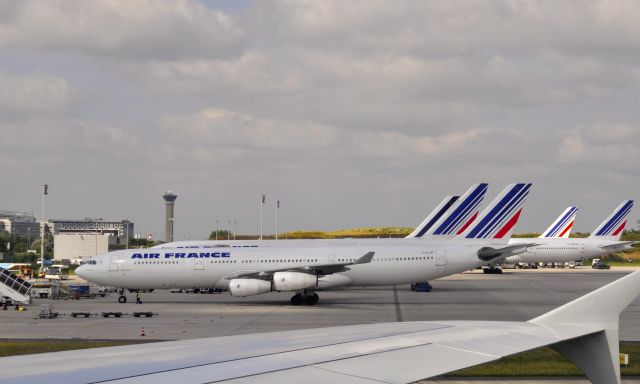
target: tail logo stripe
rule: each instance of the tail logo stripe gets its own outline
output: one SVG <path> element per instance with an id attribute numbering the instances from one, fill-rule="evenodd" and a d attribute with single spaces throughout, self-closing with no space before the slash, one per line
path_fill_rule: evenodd
<path id="1" fill-rule="evenodd" d="M 562 232 L 558 237 L 562 237 L 569 231 L 570 231 L 573 226 L 574 222 L 575 221 L 571 221 Z"/>
<path id="2" fill-rule="evenodd" d="M 514 196 L 525 184 L 516 184 L 498 203 L 497 205 L 493 207 L 489 213 L 474 227 L 466 237 L 469 238 L 476 238 L 478 234 L 487 224 L 500 210 L 504 204 Z"/>
<path id="3" fill-rule="evenodd" d="M 469 233 L 466 237 L 469 238 L 480 238 L 485 237 L 509 214 L 514 211 L 527 195 L 531 184 L 518 183 L 510 190 L 503 197 L 491 210 Z"/>
<path id="4" fill-rule="evenodd" d="M 451 217 L 448 221 L 452 219 L 456 219 L 454 221 L 448 224 L 443 222 L 443 225 L 439 227 L 435 234 L 450 234 L 457 225 L 466 218 L 468 217 L 469 213 L 473 212 L 483 199 L 483 194 L 476 197 L 471 203 L 472 205 L 467 206 L 463 212 L 459 214 L 455 217 Z M 442 229 L 446 224 L 447 228 Z"/>
<path id="5" fill-rule="evenodd" d="M 465 219 L 468 215 L 480 202 L 483 198 L 488 186 L 485 182 L 478 186 L 452 214 L 447 220 L 434 231 L 434 234 L 438 235 L 443 234 L 449 234 L 461 221 Z"/>
<path id="6" fill-rule="evenodd" d="M 574 207 L 573 208 L 569 210 L 565 216 L 552 228 L 552 230 L 547 232 L 544 236 L 545 237 L 554 237 L 572 217 L 576 214 L 578 208 Z"/>
<path id="7" fill-rule="evenodd" d="M 494 219 L 494 221 L 489 227 L 485 229 L 484 233 L 482 235 L 483 238 L 489 237 L 491 233 L 495 231 L 500 224 L 507 218 L 511 216 L 512 212 L 515 212 L 521 205 L 528 194 L 528 188 L 526 188 L 517 196 L 517 200 L 512 204 L 505 209 L 499 218 Z"/>
<path id="8" fill-rule="evenodd" d="M 453 204 L 457 201 L 458 197 L 457 196 L 453 196 L 432 219 L 420 230 L 416 236 L 417 238 L 421 237 L 440 219 Z"/>
<path id="9" fill-rule="evenodd" d="M 605 235 L 626 216 L 632 208 L 633 202 L 629 200 L 624 206 L 621 210 L 616 213 L 612 219 L 595 235 L 600 236 Z"/>

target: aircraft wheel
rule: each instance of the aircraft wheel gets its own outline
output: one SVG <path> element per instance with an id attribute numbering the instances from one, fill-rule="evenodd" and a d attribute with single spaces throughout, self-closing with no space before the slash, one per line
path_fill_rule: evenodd
<path id="1" fill-rule="evenodd" d="M 290 300 L 292 305 L 296 306 L 302 304 L 302 296 L 299 294 L 294 294 L 296 295 L 292 296 L 291 300 Z"/>
<path id="2" fill-rule="evenodd" d="M 118 301 L 120 303 L 126 303 L 127 301 L 127 300 L 126 296 L 122 295 L 123 296 L 119 296 Z"/>
<path id="3" fill-rule="evenodd" d="M 317 304 L 319 300 L 319 295 L 315 293 L 313 295 L 314 300 L 313 305 Z"/>
<path id="4" fill-rule="evenodd" d="M 315 295 L 309 295 L 304 298 L 304 300 L 305 304 L 309 306 L 315 305 L 317 303 L 317 299 L 316 299 Z"/>

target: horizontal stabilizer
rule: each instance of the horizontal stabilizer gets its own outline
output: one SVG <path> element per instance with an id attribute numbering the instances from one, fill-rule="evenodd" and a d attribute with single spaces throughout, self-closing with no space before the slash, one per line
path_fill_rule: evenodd
<path id="1" fill-rule="evenodd" d="M 478 258 L 484 261 L 498 261 L 507 257 L 514 256 L 526 252 L 529 247 L 533 247 L 540 244 L 532 243 L 523 243 L 500 248 L 486 247 L 481 248 L 478 252 Z"/>

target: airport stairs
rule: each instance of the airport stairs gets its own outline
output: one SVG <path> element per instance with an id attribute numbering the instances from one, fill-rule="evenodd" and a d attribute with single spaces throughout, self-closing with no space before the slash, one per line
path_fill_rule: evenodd
<path id="1" fill-rule="evenodd" d="M 26 304 L 30 303 L 30 292 L 32 285 L 28 282 L 5 269 L 0 268 L 0 297 L 8 297 L 14 302 Z"/>

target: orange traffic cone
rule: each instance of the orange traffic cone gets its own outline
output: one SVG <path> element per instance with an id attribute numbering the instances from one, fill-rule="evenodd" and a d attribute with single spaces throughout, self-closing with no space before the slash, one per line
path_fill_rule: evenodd
<path id="1" fill-rule="evenodd" d="M 141 334 L 140 336 L 144 336 L 142 337 L 146 336 L 145 333 L 144 327 L 142 327 Z"/>

